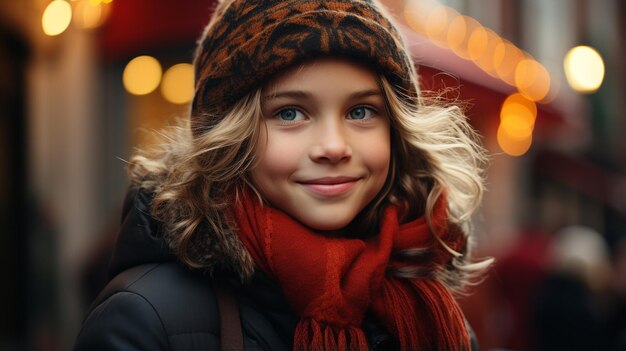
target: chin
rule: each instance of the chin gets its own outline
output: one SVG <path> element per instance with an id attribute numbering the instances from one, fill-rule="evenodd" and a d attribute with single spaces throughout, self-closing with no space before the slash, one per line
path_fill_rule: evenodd
<path id="1" fill-rule="evenodd" d="M 310 228 L 317 231 L 339 231 L 345 228 L 349 225 L 351 221 L 346 219 L 341 221 L 334 221 L 330 222 L 326 220 L 322 220 L 318 221 L 314 220 L 310 221 L 300 221 L 305 225 Z"/>

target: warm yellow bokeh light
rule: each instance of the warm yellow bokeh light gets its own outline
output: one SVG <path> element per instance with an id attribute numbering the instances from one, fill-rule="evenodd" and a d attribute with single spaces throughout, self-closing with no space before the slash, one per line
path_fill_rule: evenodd
<path id="1" fill-rule="evenodd" d="M 467 30 L 467 26 L 466 21 L 464 16 L 458 15 L 451 19 L 448 27 L 448 31 L 446 36 L 448 47 L 453 50 L 457 49 L 458 47 L 462 45 L 466 36 Z"/>
<path id="2" fill-rule="evenodd" d="M 68 27 L 72 19 L 72 9 L 69 3 L 64 0 L 53 0 L 46 8 L 42 16 L 42 27 L 45 34 L 51 36 L 55 36 L 64 32 Z"/>
<path id="3" fill-rule="evenodd" d="M 493 30 L 486 29 L 487 39 L 486 45 L 484 51 L 482 55 L 475 59 L 475 63 L 486 72 L 491 75 L 496 76 L 496 70 L 498 66 L 502 64 L 503 57 L 500 53 L 496 52 L 496 49 L 502 41 L 499 35 L 492 31 Z"/>
<path id="4" fill-rule="evenodd" d="M 542 99 L 536 102 L 543 104 L 549 104 L 555 100 L 559 94 L 559 92 L 561 87 L 561 83 L 557 80 L 553 80 L 555 81 L 551 81 L 550 88 L 547 95 Z"/>
<path id="5" fill-rule="evenodd" d="M 517 114 L 508 114 L 501 119 L 500 124 L 500 128 L 504 129 L 510 137 L 518 139 L 526 139 L 530 135 L 532 135 L 533 130 L 533 126 L 529 122 L 523 115 Z"/>
<path id="6" fill-rule="evenodd" d="M 471 36 L 475 29 L 481 27 L 480 23 L 474 19 L 470 17 L 466 16 L 460 16 L 459 15 L 460 19 L 455 18 L 456 21 L 463 21 L 465 29 L 460 44 L 455 46 L 451 46 L 451 49 L 460 57 L 466 59 L 470 59 L 468 49 L 469 43 Z M 453 24 L 454 23 L 450 23 L 451 29 Z M 456 26 L 460 26 L 460 24 L 456 24 Z"/>
<path id="7" fill-rule="evenodd" d="M 520 156 L 526 153 L 529 149 L 532 144 L 532 133 L 525 134 L 519 133 L 517 135 L 513 135 L 509 134 L 509 128 L 502 123 L 501 123 L 498 129 L 497 134 L 497 138 L 498 144 L 503 151 L 507 154 L 511 156 Z"/>
<path id="8" fill-rule="evenodd" d="M 462 15 L 460 15 L 454 8 L 447 6 L 442 6 L 445 13 L 445 20 L 443 23 L 444 28 L 435 36 L 429 38 L 438 46 L 448 49 L 452 49 L 453 46 L 457 47 L 462 44 L 465 36 L 465 21 Z M 451 40 L 453 41 L 453 45 L 449 45 Z"/>
<path id="9" fill-rule="evenodd" d="M 537 108 L 534 102 L 529 100 L 519 93 L 516 93 L 509 96 L 503 103 L 500 114 L 500 127 L 506 131 L 506 134 L 514 138 L 525 140 L 530 135 L 532 135 L 537 114 Z"/>
<path id="10" fill-rule="evenodd" d="M 481 26 L 477 26 L 472 32 L 469 38 L 468 45 L 468 55 L 471 60 L 476 60 L 482 56 L 485 52 L 487 48 L 488 40 L 488 33 L 486 29 Z"/>
<path id="11" fill-rule="evenodd" d="M 431 3 L 422 1 L 407 1 L 403 13 L 406 22 L 415 32 L 419 33 L 424 34 L 426 29 L 426 20 L 431 7 Z"/>
<path id="12" fill-rule="evenodd" d="M 519 93 L 514 93 L 507 97 L 503 103 L 500 114 L 501 122 L 510 119 L 513 121 L 507 122 L 502 122 L 506 125 L 521 123 L 526 125 L 532 132 L 537 115 L 537 107 L 535 103 Z M 523 132 L 525 135 L 527 132 Z"/>
<path id="13" fill-rule="evenodd" d="M 585 93 L 591 93 L 597 91 L 601 85 L 603 81 L 605 73 L 605 68 L 603 60 L 600 54 L 594 49 L 588 46 L 579 46 L 571 49 L 566 55 L 564 61 L 564 70 L 568 83 L 574 90 Z"/>
<path id="14" fill-rule="evenodd" d="M 102 6 L 99 4 L 95 6 L 92 5 L 89 0 L 80 0 L 76 5 L 74 20 L 81 27 L 86 29 L 90 29 L 98 27 L 102 22 L 103 17 L 103 13 Z"/>
<path id="15" fill-rule="evenodd" d="M 551 79 L 548 70 L 510 42 L 500 37 L 497 33 L 483 26 L 473 18 L 461 15 L 452 8 L 433 0 L 406 0 L 403 13 L 407 24 L 416 32 L 426 35 L 435 44 L 451 50 L 461 58 L 471 60 L 485 72 L 516 88 L 529 99 L 533 101 L 546 101 L 551 90 Z"/>
<path id="16" fill-rule="evenodd" d="M 515 69 L 520 61 L 524 58 L 524 53 L 509 41 L 504 40 L 499 42 L 494 49 L 494 61 L 500 62 L 495 69 L 498 77 L 506 83 L 513 86 L 515 85 Z"/>
<path id="17" fill-rule="evenodd" d="M 546 97 L 550 89 L 550 75 L 545 67 L 535 60 L 528 58 L 520 61 L 515 69 L 515 84 L 520 93 L 524 94 L 526 97 L 534 101 L 539 101 Z"/>
<path id="18" fill-rule="evenodd" d="M 168 69 L 163 76 L 163 80 L 161 86 L 161 91 L 165 99 L 176 104 L 182 104 L 190 102 L 193 98 L 194 94 L 194 70 L 192 65 L 187 63 L 182 63 L 173 66 Z"/>
<path id="19" fill-rule="evenodd" d="M 123 83 L 126 90 L 130 93 L 136 95 L 145 95 L 150 93 L 156 89 L 161 81 L 162 71 L 160 63 L 154 57 L 148 56 L 138 56 L 129 62 L 126 66 L 123 73 Z"/>
<path id="20" fill-rule="evenodd" d="M 448 11 L 446 7 L 441 5 L 438 5 L 430 10 L 426 19 L 425 28 L 425 33 L 431 40 L 437 44 L 440 44 L 440 40 L 444 38 L 447 30 L 448 22 Z"/>
<path id="21" fill-rule="evenodd" d="M 527 152 L 532 143 L 532 136 L 537 113 L 537 107 L 535 103 L 519 93 L 515 93 L 510 95 L 503 103 L 500 115 L 500 123 L 497 134 L 498 143 L 501 149 L 507 154 L 513 156 L 520 156 Z"/>

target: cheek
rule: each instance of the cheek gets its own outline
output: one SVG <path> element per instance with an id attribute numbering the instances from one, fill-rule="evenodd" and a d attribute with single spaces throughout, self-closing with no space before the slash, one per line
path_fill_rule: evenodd
<path id="1" fill-rule="evenodd" d="M 259 162 L 257 166 L 253 171 L 253 179 L 259 180 L 263 179 L 285 177 L 291 174 L 297 167 L 301 157 L 302 152 L 301 141 L 296 140 L 279 134 L 268 131 L 268 134 L 262 138 L 257 154 Z"/>
<path id="2" fill-rule="evenodd" d="M 381 148 L 379 152 L 374 155 L 373 166 L 373 172 L 376 178 L 376 185 L 377 189 L 376 193 L 378 193 L 383 187 L 387 179 L 389 172 L 391 162 L 390 157 L 390 148 L 388 147 L 386 148 Z"/>
<path id="3" fill-rule="evenodd" d="M 371 152 L 369 156 L 370 162 L 377 170 L 381 172 L 387 173 L 390 165 L 390 147 L 388 143 L 382 143 Z"/>
<path id="4" fill-rule="evenodd" d="M 364 160 L 367 166 L 373 173 L 377 177 L 382 179 L 377 179 L 377 182 L 384 183 L 385 180 L 389 171 L 391 155 L 391 149 L 389 131 L 384 131 L 377 135 L 369 138 L 361 144 L 363 149 L 362 153 L 364 157 Z"/>

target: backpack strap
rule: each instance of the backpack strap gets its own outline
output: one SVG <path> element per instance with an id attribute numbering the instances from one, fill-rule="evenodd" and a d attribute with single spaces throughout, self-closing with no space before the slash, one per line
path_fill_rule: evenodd
<path id="1" fill-rule="evenodd" d="M 220 319 L 220 342 L 222 351 L 243 351 L 243 336 L 241 327 L 239 311 L 237 302 L 232 293 L 229 289 L 225 288 L 223 284 L 217 284 L 215 291 L 217 300 Z"/>

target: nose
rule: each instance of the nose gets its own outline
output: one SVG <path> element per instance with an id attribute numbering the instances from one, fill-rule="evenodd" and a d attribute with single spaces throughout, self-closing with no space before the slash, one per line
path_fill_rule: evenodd
<path id="1" fill-rule="evenodd" d="M 332 119 L 334 120 L 321 122 L 317 130 L 316 137 L 312 144 L 309 155 L 314 162 L 329 163 L 338 163 L 350 159 L 352 155 L 352 151 L 348 139 L 348 132 L 341 122 L 336 119 Z"/>

